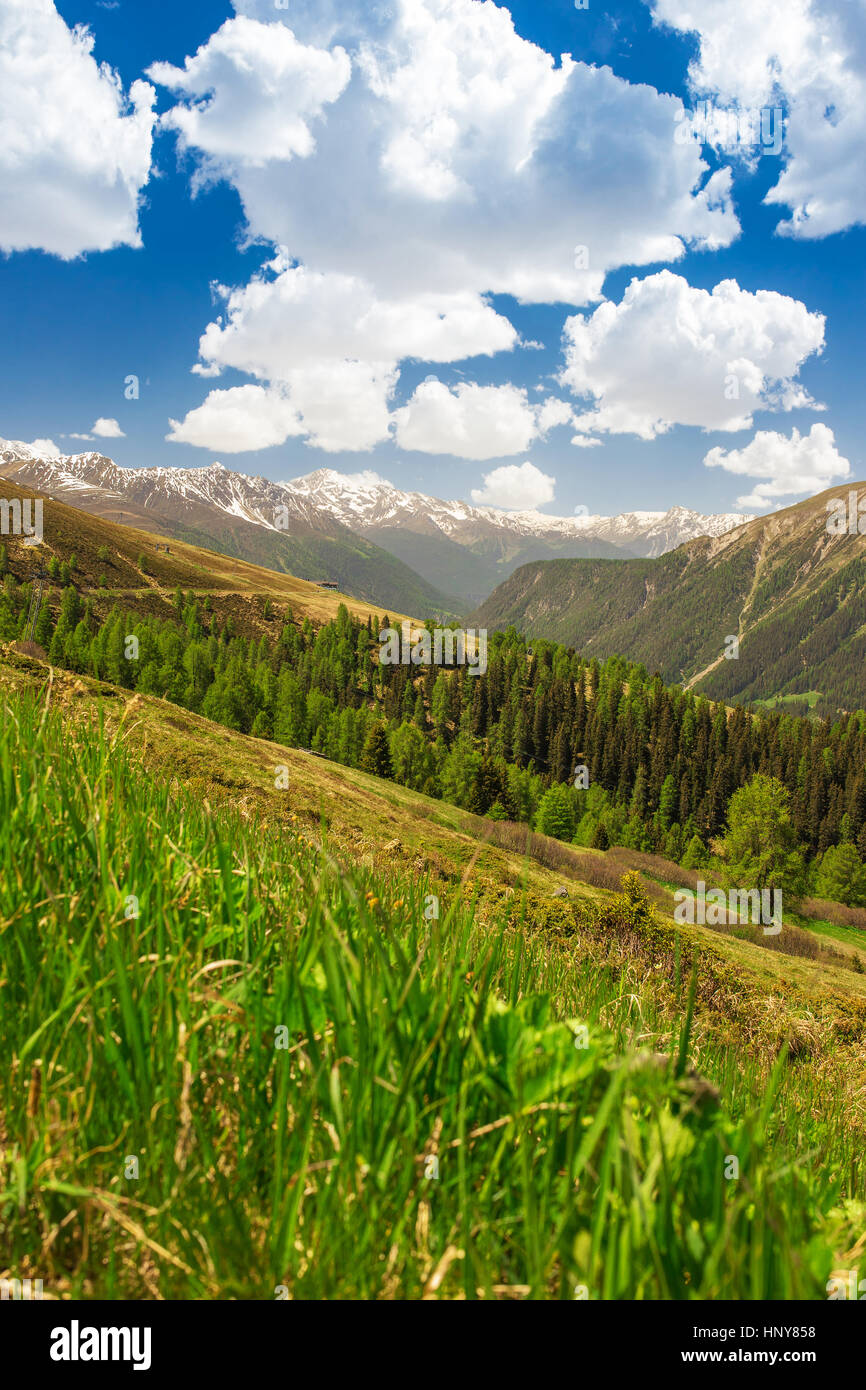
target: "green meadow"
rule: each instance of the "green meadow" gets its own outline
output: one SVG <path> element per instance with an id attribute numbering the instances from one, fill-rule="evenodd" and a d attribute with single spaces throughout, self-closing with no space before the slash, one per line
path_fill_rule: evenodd
<path id="1" fill-rule="evenodd" d="M 796 1068 L 784 1045 L 767 1073 L 762 1057 L 704 1037 L 698 1071 L 692 1057 L 707 979 L 687 945 L 670 956 L 667 1018 L 650 986 L 634 990 L 618 944 L 668 939 L 636 875 L 602 899 L 569 905 L 564 930 L 539 930 L 526 891 L 492 906 L 464 892 L 444 893 L 398 859 L 376 872 L 341 855 L 327 834 L 257 823 L 153 767 L 120 724 L 94 713 L 74 719 L 39 692 L 6 690 L 0 750 L 0 810 L 4 826 L 0 880 L 0 1037 L 4 1058 L 0 1136 L 0 1273 L 42 1278 L 47 1298 L 825 1299 L 828 1275 L 861 1232 L 859 1144 L 809 1068 Z"/>

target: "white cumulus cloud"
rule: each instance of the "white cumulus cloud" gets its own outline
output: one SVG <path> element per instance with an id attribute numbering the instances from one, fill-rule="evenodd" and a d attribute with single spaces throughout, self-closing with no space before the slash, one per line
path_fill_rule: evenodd
<path id="1" fill-rule="evenodd" d="M 340 97 L 323 110 L 310 158 L 243 164 L 224 159 L 220 167 L 241 194 L 251 234 L 287 246 L 292 257 L 316 269 L 362 275 L 385 296 L 426 290 L 512 293 L 522 300 L 581 303 L 598 296 L 606 268 L 681 257 L 688 245 L 725 246 L 739 233 L 724 171 L 712 180 L 697 148 L 672 141 L 677 100 L 566 56 L 559 63 L 540 47 L 518 36 L 508 9 L 475 0 L 397 0 L 382 14 L 357 6 L 341 39 L 352 52 L 353 78 Z M 215 75 L 212 102 L 227 100 L 238 83 L 253 106 L 271 101 L 255 93 L 239 61 L 226 54 L 226 66 Z M 575 243 L 588 247 L 588 266 L 576 265 Z M 272 6 L 246 7 L 273 20 Z"/>
<path id="2" fill-rule="evenodd" d="M 395 374 L 389 364 L 350 362 L 313 363 L 292 373 L 291 385 L 262 386 L 249 384 L 210 392 L 203 403 L 189 412 L 182 421 L 170 420 L 169 441 L 230 453 L 253 451 L 281 444 L 290 436 L 307 436 L 308 443 L 330 453 L 347 450 L 368 451 L 388 437 L 390 429 L 389 402 L 395 385 Z"/>
<path id="3" fill-rule="evenodd" d="M 517 332 L 507 318 L 493 310 L 480 295 L 465 291 L 448 295 L 418 294 L 392 299 L 378 299 L 372 286 L 361 278 L 338 273 L 323 274 L 289 264 L 281 254 L 245 287 L 228 292 L 223 320 L 209 324 L 199 342 L 200 358 L 210 368 L 234 367 L 262 378 L 288 380 L 299 366 L 342 359 L 399 361 L 404 358 L 449 362 L 511 349 L 517 342 Z"/>
<path id="4" fill-rule="evenodd" d="M 709 94 L 736 111 L 753 114 L 756 125 L 761 108 L 780 107 L 786 116 L 779 174 L 765 201 L 791 208 L 791 217 L 779 224 L 782 232 L 805 238 L 822 237 L 866 220 L 866 186 L 862 177 L 862 154 L 866 141 L 866 17 L 862 0 L 787 0 L 781 11 L 777 0 L 651 0 L 655 19 L 682 32 L 698 34 L 699 52 L 689 71 L 694 94 Z"/>
<path id="5" fill-rule="evenodd" d="M 823 348 L 824 318 L 793 298 L 770 291 L 745 292 L 734 280 L 721 281 L 710 293 L 665 270 L 641 280 L 633 278 L 619 304 L 607 300 L 591 314 L 573 316 L 565 322 L 566 365 L 560 380 L 578 396 L 592 399 L 589 408 L 575 418 L 578 435 L 603 432 L 630 433 L 649 440 L 677 424 L 730 431 L 751 427 L 754 410 L 815 406 L 807 392 L 793 380 L 807 357 Z"/>
<path id="6" fill-rule="evenodd" d="M 513 510 L 531 510 L 553 501 L 556 479 L 545 474 L 529 461 L 519 465 L 504 465 L 493 470 L 483 477 L 484 488 L 471 490 L 472 501 L 477 504 Z"/>
<path id="7" fill-rule="evenodd" d="M 165 437 L 171 442 L 186 443 L 227 453 L 252 451 L 281 444 L 291 435 L 302 433 L 296 411 L 282 394 L 256 385 L 249 384 L 224 390 L 211 391 L 201 405 L 188 413 L 183 421 L 170 420 L 170 433 Z"/>
<path id="8" fill-rule="evenodd" d="M 795 427 L 790 437 L 774 431 L 758 431 L 748 445 L 739 450 L 712 449 L 704 457 L 706 467 L 720 467 L 730 473 L 766 480 L 757 483 L 752 492 L 737 498 L 736 507 L 765 508 L 775 498 L 807 493 L 813 494 L 830 486 L 835 478 L 846 478 L 851 472 L 849 461 L 837 452 L 833 430 L 821 423 L 815 423 L 808 434 L 801 434 Z"/>
<path id="9" fill-rule="evenodd" d="M 121 438 L 126 437 L 117 420 L 112 418 L 99 417 L 91 428 L 89 432 L 83 433 L 70 432 L 69 437 L 78 440 L 91 441 L 96 438 Z"/>
<path id="10" fill-rule="evenodd" d="M 121 428 L 117 420 L 113 418 L 99 417 L 92 426 L 91 432 L 95 437 L 116 438 L 120 438 L 125 437 L 125 433 Z"/>
<path id="11" fill-rule="evenodd" d="M 227 22 L 179 68 L 163 61 L 152 64 L 147 74 L 151 79 L 188 100 L 167 112 L 161 123 L 178 131 L 183 143 L 220 162 L 220 167 L 243 165 L 262 167 L 269 162 L 309 156 L 316 146 L 311 126 L 325 106 L 339 98 L 349 81 L 351 66 L 346 52 L 338 46 L 331 52 L 300 43 L 289 28 L 278 22 L 262 24 L 240 16 Z"/>
<path id="12" fill-rule="evenodd" d="M 310 445 L 328 452 L 355 451 L 366 452 L 389 437 L 391 426 L 389 406 L 396 385 L 397 373 L 392 364 L 360 361 L 332 361 L 315 363 L 292 373 L 289 397 L 297 408 Z"/>
<path id="13" fill-rule="evenodd" d="M 40 249 L 65 259 L 122 245 L 139 246 L 138 210 L 141 191 L 149 178 L 155 90 L 146 82 L 134 82 L 127 97 L 115 72 L 92 57 L 93 38 L 84 27 L 68 28 L 51 0 L 0 0 L 0 250 L 7 252 Z"/>
<path id="14" fill-rule="evenodd" d="M 57 458 L 61 457 L 61 451 L 54 441 L 48 438 L 34 440 L 28 447 L 40 456 L 46 458 Z"/>
<path id="15" fill-rule="evenodd" d="M 451 388 L 434 377 L 419 384 L 405 407 L 394 411 L 397 443 L 403 448 L 430 454 L 452 454 L 468 460 L 483 460 L 524 452 L 538 433 L 537 411 L 529 402 L 526 390 L 510 385 L 483 387 L 471 382 L 462 382 Z"/>
<path id="16" fill-rule="evenodd" d="M 509 294 L 524 302 L 585 304 L 598 299 L 607 269 L 680 258 L 691 248 L 728 246 L 740 229 L 730 201 L 730 172 L 711 172 L 697 147 L 672 140 L 677 100 L 565 55 L 559 60 L 517 34 L 509 10 L 488 0 L 395 0 L 389 7 L 296 0 L 282 19 L 269 0 L 242 0 L 240 17 L 227 23 L 181 68 L 157 63 L 148 73 L 179 96 L 165 120 L 199 161 L 197 178 L 227 178 L 241 195 L 248 236 L 284 249 L 266 274 L 230 294 L 226 317 L 209 325 L 201 338 L 198 372 L 207 377 L 230 365 L 294 396 L 306 348 L 323 374 L 341 361 L 364 363 L 376 384 L 408 358 L 441 363 L 514 349 L 520 342 L 510 321 L 487 302 L 489 294 Z M 396 427 L 414 432 L 422 404 L 414 400 Z M 352 432 L 333 421 L 309 442 Z M 561 422 L 552 406 L 538 427 Z"/>

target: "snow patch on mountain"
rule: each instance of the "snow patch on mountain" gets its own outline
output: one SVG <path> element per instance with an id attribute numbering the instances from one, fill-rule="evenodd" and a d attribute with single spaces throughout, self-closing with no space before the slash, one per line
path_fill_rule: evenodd
<path id="1" fill-rule="evenodd" d="M 576 538 L 605 540 L 627 551 L 638 545 L 642 554 L 658 555 L 700 535 L 719 536 L 752 518 L 742 513 L 706 515 L 679 505 L 664 511 L 633 511 L 613 516 L 587 515 L 559 517 L 535 511 L 510 512 L 400 489 L 370 470 L 349 476 L 323 468 L 284 483 L 227 470 L 219 461 L 200 468 L 121 468 L 110 458 L 95 452 L 55 457 L 41 456 L 28 444 L 0 439 L 0 471 L 44 492 L 70 495 L 92 490 L 145 507 L 164 508 L 173 501 L 208 505 L 238 519 L 273 530 L 285 529 L 285 512 L 310 524 L 325 515 L 360 533 L 391 527 L 440 534 L 467 546 L 490 534 L 557 540 Z"/>
<path id="2" fill-rule="evenodd" d="M 557 539 L 572 537 L 606 540 L 627 550 L 637 539 L 650 546 L 647 554 L 660 554 L 700 535 L 718 536 L 751 519 L 747 514 L 736 513 L 705 515 L 677 504 L 666 511 L 634 511 L 613 516 L 593 515 L 559 517 L 535 511 L 510 512 L 491 507 L 476 507 L 458 500 L 442 500 L 417 492 L 402 491 L 371 471 L 346 476 L 330 469 L 320 469 L 289 482 L 286 486 L 305 496 L 319 508 L 327 510 L 351 527 L 411 526 L 429 523 L 459 543 L 468 530 L 483 523 L 521 536 Z"/>

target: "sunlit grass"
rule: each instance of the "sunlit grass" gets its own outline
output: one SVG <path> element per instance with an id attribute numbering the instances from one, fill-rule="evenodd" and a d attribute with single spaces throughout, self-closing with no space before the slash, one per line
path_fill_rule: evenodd
<path id="1" fill-rule="evenodd" d="M 712 1057 L 722 1093 L 748 1096 L 735 1119 L 689 1068 L 690 964 L 677 963 L 682 1020 L 669 1059 L 633 1046 L 633 1012 L 620 965 L 557 951 L 504 908 L 498 927 L 482 929 L 470 907 L 442 902 L 436 919 L 425 882 L 398 867 L 385 876 L 343 866 L 305 839 L 252 826 L 152 777 L 116 734 L 69 721 L 28 695 L 9 697 L 0 736 L 0 1038 L 4 1059 L 0 1129 L 0 1271 L 43 1278 L 45 1292 L 99 1297 L 296 1297 L 773 1298 L 825 1296 L 837 1218 L 825 1219 L 846 1186 L 843 1113 L 814 1115 L 806 1080 L 802 1133 L 783 1055 L 768 1085 L 746 1057 Z M 623 896 L 595 926 L 647 930 L 650 907 L 635 893 Z M 803 1139 L 837 1153 L 835 1166 L 816 1162 Z"/>

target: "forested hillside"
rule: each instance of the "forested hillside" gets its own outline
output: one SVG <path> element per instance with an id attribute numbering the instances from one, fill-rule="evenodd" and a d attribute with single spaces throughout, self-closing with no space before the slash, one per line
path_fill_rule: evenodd
<path id="1" fill-rule="evenodd" d="M 809 705 L 829 714 L 866 705 L 866 537 L 828 530 L 828 502 L 845 501 L 855 486 L 831 490 L 805 502 L 751 522 L 719 538 L 700 538 L 654 560 L 562 560 L 523 566 L 490 597 L 468 621 L 499 630 L 512 624 L 532 636 L 546 636 L 601 658 L 620 654 L 660 672 L 669 683 L 682 681 L 718 699 L 752 701 L 783 697 L 803 711 Z M 726 657 L 730 637 L 739 639 L 738 656 Z"/>
<path id="2" fill-rule="evenodd" d="M 639 665 L 615 657 L 602 663 L 550 642 L 529 643 L 512 629 L 491 639 L 486 675 L 470 675 L 466 669 L 379 665 L 378 623 L 353 618 L 343 605 L 335 619 L 316 630 L 311 622 L 277 621 L 274 636 L 237 636 L 232 620 L 210 612 L 210 600 L 177 590 L 172 620 L 113 609 L 103 621 L 70 584 L 57 611 L 44 602 L 35 635 L 53 663 L 171 700 L 236 730 L 315 751 L 496 819 L 522 821 L 579 844 L 662 851 L 670 858 L 698 867 L 724 827 L 730 797 L 757 772 L 777 779 L 790 797 L 790 815 L 799 846 L 811 858 L 838 844 L 848 845 L 857 860 L 866 854 L 866 714 L 859 712 L 834 723 L 772 712 L 754 716 L 667 685 Z M 0 601 L 0 641 L 21 635 L 30 589 L 7 577 Z"/>

